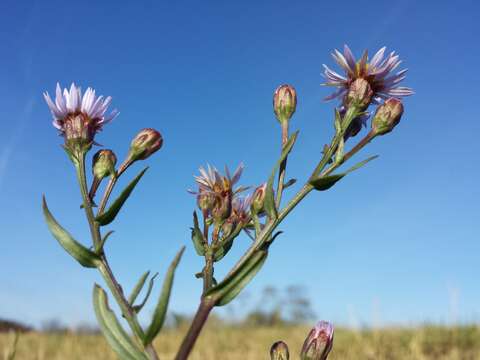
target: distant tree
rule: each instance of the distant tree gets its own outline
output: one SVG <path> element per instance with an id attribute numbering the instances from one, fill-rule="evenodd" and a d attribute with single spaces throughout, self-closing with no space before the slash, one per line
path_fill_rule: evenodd
<path id="1" fill-rule="evenodd" d="M 41 331 L 48 333 L 65 333 L 69 331 L 68 327 L 61 323 L 61 321 L 57 319 L 51 319 L 43 322 L 41 326 Z"/>
<path id="2" fill-rule="evenodd" d="M 20 333 L 32 331 L 34 329 L 33 328 L 29 326 L 16 321 L 4 319 L 0 319 L 0 333 L 7 332 L 20 332 Z"/>

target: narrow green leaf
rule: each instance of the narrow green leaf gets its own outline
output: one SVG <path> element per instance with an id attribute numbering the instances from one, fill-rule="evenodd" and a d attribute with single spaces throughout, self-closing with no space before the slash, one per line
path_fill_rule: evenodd
<path id="1" fill-rule="evenodd" d="M 375 155 L 364 160 L 358 163 L 343 173 L 326 176 L 321 176 L 309 181 L 310 183 L 317 191 L 324 191 L 330 189 L 334 185 L 341 179 L 349 173 L 354 171 L 360 168 L 372 160 L 373 160 L 379 156 Z"/>
<path id="2" fill-rule="evenodd" d="M 155 273 L 151 279 L 150 279 L 146 294 L 143 301 L 138 305 L 133 306 L 134 311 L 137 313 L 139 313 L 142 309 L 148 300 L 152 291 L 155 279 L 158 275 L 158 273 Z"/>
<path id="3" fill-rule="evenodd" d="M 141 171 L 127 186 L 121 193 L 117 199 L 113 202 L 109 209 L 99 216 L 96 217 L 96 221 L 102 226 L 110 224 L 115 218 L 137 184 L 141 178 L 148 169 L 147 167 Z"/>
<path id="4" fill-rule="evenodd" d="M 199 226 L 198 217 L 196 213 L 196 211 L 194 211 L 193 216 L 194 226 L 191 230 L 191 237 L 194 247 L 196 251 L 199 256 L 203 256 L 205 253 L 205 249 L 204 244 L 205 242 L 203 234 Z"/>
<path id="5" fill-rule="evenodd" d="M 235 298 L 241 291 L 253 278 L 261 268 L 267 257 L 268 253 L 266 249 L 264 250 L 259 250 L 255 253 L 241 266 L 234 272 L 216 286 L 211 289 L 206 295 L 208 297 L 212 297 L 216 302 L 216 306 L 222 306 L 227 304 Z"/>
<path id="6" fill-rule="evenodd" d="M 109 231 L 105 234 L 101 240 L 101 242 L 99 248 L 100 251 L 103 251 L 104 246 L 107 240 L 114 232 L 112 229 L 111 231 Z"/>
<path id="7" fill-rule="evenodd" d="M 109 308 L 107 294 L 99 285 L 95 284 L 93 292 L 93 300 L 96 317 L 102 331 L 108 343 L 119 356 L 121 359 L 130 360 L 149 360 L 149 358 L 133 341 L 122 327 L 111 309 Z"/>
<path id="8" fill-rule="evenodd" d="M 343 174 L 338 174 L 326 176 L 322 176 L 317 178 L 310 181 L 310 183 L 316 190 L 320 191 L 324 191 L 330 189 L 332 186 L 346 175 L 345 173 L 341 173 Z"/>
<path id="9" fill-rule="evenodd" d="M 99 256 L 75 240 L 56 220 L 50 212 L 47 205 L 45 197 L 43 197 L 42 205 L 45 218 L 47 224 L 51 233 L 65 250 L 84 267 L 94 268 L 100 260 Z"/>
<path id="10" fill-rule="evenodd" d="M 345 172 L 345 174 L 351 173 L 352 172 L 362 167 L 369 162 L 379 157 L 377 156 L 379 155 L 374 155 L 356 164 Z"/>
<path id="11" fill-rule="evenodd" d="M 151 344 L 160 331 L 163 325 L 165 318 L 167 310 L 170 295 L 173 283 L 175 270 L 178 264 L 185 249 L 185 247 L 182 247 L 175 257 L 170 266 L 167 272 L 163 285 L 162 291 L 153 315 L 152 321 L 146 332 L 145 337 L 143 340 L 145 345 Z"/>
<path id="12" fill-rule="evenodd" d="M 285 181 L 284 186 L 283 188 L 285 189 L 293 185 L 297 182 L 297 179 L 293 178 L 291 179 L 289 179 L 286 183 Z"/>
<path id="13" fill-rule="evenodd" d="M 150 271 L 147 271 L 142 275 L 138 281 L 129 297 L 128 302 L 129 300 L 130 305 L 133 305 L 138 296 L 142 289 L 150 273 Z"/>

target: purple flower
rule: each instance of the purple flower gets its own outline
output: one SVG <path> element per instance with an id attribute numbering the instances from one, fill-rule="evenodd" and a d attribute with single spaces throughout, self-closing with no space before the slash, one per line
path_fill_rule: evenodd
<path id="1" fill-rule="evenodd" d="M 60 85 L 57 83 L 56 90 L 55 103 L 47 92 L 44 93 L 44 97 L 51 112 L 53 117 L 53 126 L 59 130 L 66 140 L 80 140 L 86 143 L 92 143 L 94 139 L 95 134 L 102 129 L 103 125 L 109 122 L 119 114 L 118 110 L 113 110 L 109 115 L 105 115 L 112 99 L 111 97 L 96 96 L 95 90 L 89 87 L 82 96 L 81 88 L 72 83 L 69 91 L 66 87 L 62 92 Z"/>
<path id="2" fill-rule="evenodd" d="M 341 75 L 334 71 L 324 64 L 323 67 L 325 68 L 324 75 L 327 80 L 323 85 L 336 87 L 339 89 L 334 93 L 324 99 L 331 100 L 337 98 L 343 98 L 347 93 L 351 85 L 356 79 L 361 78 L 367 80 L 373 92 L 373 102 L 378 103 L 383 99 L 394 97 L 398 98 L 411 95 L 414 93 L 411 88 L 399 86 L 400 81 L 405 80 L 407 69 L 401 70 L 394 74 L 392 73 L 402 62 L 394 51 L 385 57 L 385 53 L 386 47 L 382 47 L 369 61 L 367 51 L 364 52 L 362 57 L 357 62 L 349 47 L 345 44 L 343 54 L 339 51 L 335 49 L 332 56 L 345 73 Z"/>
<path id="3" fill-rule="evenodd" d="M 319 321 L 315 326 L 310 332 L 307 337 L 302 347 L 301 354 L 301 360 L 326 360 L 331 349 L 333 345 L 334 330 L 333 325 L 325 321 Z"/>
<path id="4" fill-rule="evenodd" d="M 197 195 L 197 203 L 206 216 L 212 216 L 215 220 L 220 221 L 229 218 L 232 211 L 232 204 L 235 196 L 239 193 L 247 189 L 246 187 L 233 188 L 240 178 L 244 167 L 241 163 L 232 176 L 226 166 L 225 169 L 225 175 L 221 175 L 217 169 L 208 165 L 206 169 L 202 167 L 199 169 L 200 175 L 194 177 L 199 187 L 198 193 L 189 189 L 190 193 Z"/>

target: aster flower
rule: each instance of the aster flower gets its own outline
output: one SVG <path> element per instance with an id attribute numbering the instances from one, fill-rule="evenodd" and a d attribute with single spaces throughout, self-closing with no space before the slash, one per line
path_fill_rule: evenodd
<path id="1" fill-rule="evenodd" d="M 385 57 L 385 53 L 386 47 L 383 47 L 369 60 L 367 51 L 364 52 L 361 58 L 357 62 L 349 47 L 345 44 L 343 54 L 339 51 L 335 49 L 332 55 L 333 58 L 344 71 L 346 75 L 341 75 L 334 71 L 324 64 L 324 75 L 327 81 L 323 85 L 336 87 L 339 89 L 334 93 L 324 99 L 329 100 L 345 97 L 351 85 L 356 79 L 363 78 L 368 82 L 373 92 L 373 101 L 378 104 L 382 99 L 386 99 L 392 97 L 398 98 L 411 95 L 414 93 L 412 89 L 407 87 L 399 86 L 400 81 L 405 80 L 407 69 L 404 69 L 394 74 L 392 73 L 402 62 L 394 51 Z"/>
<path id="2" fill-rule="evenodd" d="M 245 224 L 249 224 L 251 216 L 250 215 L 250 209 L 252 202 L 253 198 L 251 194 L 244 197 L 235 197 L 232 202 L 232 209 L 231 218 L 234 218 L 235 222 Z"/>
<path id="3" fill-rule="evenodd" d="M 193 176 L 199 187 L 198 193 L 189 189 L 190 193 L 197 195 L 197 201 L 199 206 L 206 215 L 211 215 L 218 221 L 228 219 L 232 210 L 232 202 L 235 195 L 247 189 L 246 187 L 239 187 L 234 189 L 234 185 L 237 183 L 241 176 L 244 167 L 241 163 L 232 176 L 228 168 L 225 166 L 225 175 L 221 175 L 217 169 L 208 165 L 206 169 L 200 166 L 200 176 Z"/>
<path id="4" fill-rule="evenodd" d="M 118 115 L 118 110 L 113 110 L 109 115 L 105 115 L 112 99 L 110 96 L 106 97 L 96 95 L 95 90 L 89 87 L 82 96 L 81 88 L 72 83 L 70 89 L 64 88 L 63 94 L 60 86 L 57 82 L 55 101 L 53 101 L 48 92 L 44 92 L 44 97 L 51 112 L 53 117 L 53 126 L 59 130 L 61 134 L 65 138 L 67 145 L 74 143 L 90 146 L 93 143 L 95 134 L 102 129 L 103 125 L 109 122 Z"/>
<path id="5" fill-rule="evenodd" d="M 301 354 L 301 360 L 326 360 L 330 351 L 331 351 L 333 344 L 334 330 L 333 325 L 325 321 L 320 321 L 312 328 L 305 341 L 302 347 Z"/>

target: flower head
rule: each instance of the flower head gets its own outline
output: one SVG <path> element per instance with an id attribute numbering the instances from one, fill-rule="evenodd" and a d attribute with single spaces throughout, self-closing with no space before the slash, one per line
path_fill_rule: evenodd
<path id="1" fill-rule="evenodd" d="M 199 187 L 198 192 L 192 191 L 188 192 L 197 195 L 197 200 L 199 207 L 203 210 L 206 215 L 211 215 L 215 220 L 220 221 L 229 218 L 232 211 L 232 204 L 235 195 L 246 189 L 245 187 L 234 188 L 234 186 L 239 180 L 244 167 L 241 163 L 232 176 L 226 166 L 225 171 L 225 175 L 221 175 L 217 169 L 208 165 L 206 169 L 200 166 L 200 176 L 193 176 Z"/>
<path id="2" fill-rule="evenodd" d="M 276 341 L 272 346 L 270 350 L 270 354 L 271 360 L 289 360 L 289 351 L 288 347 L 286 343 L 282 341 Z"/>
<path id="3" fill-rule="evenodd" d="M 267 187 L 267 183 L 263 183 L 263 184 L 257 187 L 252 195 L 251 208 L 252 213 L 258 214 L 262 214 L 264 209 L 264 203 L 266 192 Z"/>
<path id="4" fill-rule="evenodd" d="M 404 111 L 403 105 L 401 101 L 395 98 L 389 98 L 382 104 L 378 107 L 372 120 L 372 128 L 375 134 L 379 135 L 383 135 L 393 130 L 394 127 L 399 123 Z"/>
<path id="5" fill-rule="evenodd" d="M 295 88 L 293 86 L 284 84 L 280 86 L 275 90 L 273 98 L 273 104 L 274 112 L 277 118 L 281 123 L 290 119 L 293 115 L 296 109 L 297 101 L 297 97 Z"/>
<path id="6" fill-rule="evenodd" d="M 160 149 L 163 144 L 163 139 L 161 135 L 157 130 L 149 128 L 141 130 L 134 138 L 131 143 L 128 157 L 130 161 L 143 160 L 147 158 L 154 153 Z"/>
<path id="7" fill-rule="evenodd" d="M 341 75 L 330 69 L 327 65 L 323 65 L 325 69 L 324 74 L 327 81 L 324 85 L 336 87 L 339 89 L 334 93 L 324 99 L 331 100 L 337 98 L 343 98 L 348 92 L 352 84 L 357 79 L 362 78 L 368 82 L 373 92 L 373 101 L 377 103 L 382 99 L 393 97 L 397 98 L 414 94 L 411 88 L 399 86 L 400 81 L 405 80 L 407 69 L 401 70 L 394 74 L 392 73 L 401 63 L 399 56 L 392 52 L 385 58 L 385 53 L 386 47 L 382 47 L 369 61 L 367 50 L 357 62 L 349 47 L 345 44 L 343 54 L 339 51 L 335 49 L 332 55 L 333 58 L 344 71 L 346 75 Z"/>
<path id="8" fill-rule="evenodd" d="M 102 149 L 97 152 L 93 157 L 92 162 L 92 167 L 93 175 L 98 178 L 102 179 L 106 177 L 115 175 L 115 167 L 117 160 L 116 156 L 112 150 L 108 149 Z"/>
<path id="9" fill-rule="evenodd" d="M 53 124 L 60 132 L 65 139 L 67 146 L 71 147 L 77 145 L 89 148 L 93 142 L 96 133 L 102 129 L 103 125 L 109 122 L 118 115 L 118 110 L 113 110 L 109 115 L 105 115 L 112 99 L 111 97 L 96 96 L 95 90 L 89 87 L 82 96 L 81 88 L 72 83 L 69 91 L 66 87 L 62 92 L 60 85 L 57 82 L 55 103 L 47 92 L 44 93 L 44 97 L 51 112 L 53 117 Z"/>
<path id="10" fill-rule="evenodd" d="M 319 321 L 315 326 L 310 332 L 307 337 L 302 347 L 301 354 L 301 360 L 326 360 L 331 349 L 333 345 L 333 341 L 334 331 L 333 326 L 329 323 L 325 321 Z"/>

